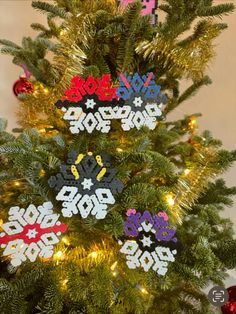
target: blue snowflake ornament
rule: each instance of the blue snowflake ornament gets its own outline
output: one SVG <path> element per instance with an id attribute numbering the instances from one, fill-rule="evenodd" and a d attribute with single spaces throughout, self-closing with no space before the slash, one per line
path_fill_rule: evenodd
<path id="1" fill-rule="evenodd" d="M 123 114 L 121 118 L 122 125 L 122 129 L 126 131 L 136 127 L 138 129 L 145 126 L 152 130 L 157 126 L 157 120 L 163 119 L 163 114 L 161 109 L 163 105 L 167 102 L 166 96 L 160 93 L 160 86 L 156 84 L 154 76 L 152 72 L 141 76 L 137 73 L 131 75 L 121 74 L 119 78 L 119 85 L 116 90 L 116 96 L 120 99 L 125 101 L 125 104 L 123 108 Z"/>

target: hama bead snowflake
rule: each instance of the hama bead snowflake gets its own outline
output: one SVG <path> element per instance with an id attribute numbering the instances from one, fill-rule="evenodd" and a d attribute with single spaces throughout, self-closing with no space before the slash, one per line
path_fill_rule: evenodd
<path id="1" fill-rule="evenodd" d="M 126 76 L 125 74 L 121 74 L 119 78 L 119 86 L 116 90 L 116 94 L 118 98 L 126 102 L 122 108 L 122 116 L 116 116 L 121 119 L 122 127 L 124 131 L 128 131 L 133 128 L 139 129 L 144 126 L 145 126 L 152 130 L 157 126 L 157 120 L 163 119 L 163 114 L 161 110 L 162 106 L 166 103 L 167 99 L 166 96 L 160 93 L 160 86 L 156 84 L 153 73 L 148 73 L 145 75 L 141 76 L 137 73 Z"/>
<path id="2" fill-rule="evenodd" d="M 156 22 L 156 17 L 155 12 L 158 6 L 158 1 L 156 0 L 141 0 L 142 8 L 141 14 L 144 15 L 151 15 L 151 24 L 155 24 Z M 128 5 L 129 4 L 134 2 L 136 0 L 119 0 L 120 5 L 123 7 Z"/>
<path id="3" fill-rule="evenodd" d="M 174 237 L 175 233 L 175 229 L 168 227 L 168 217 L 165 212 L 161 212 L 156 215 L 151 215 L 148 210 L 143 213 L 136 212 L 135 208 L 127 210 L 127 217 L 124 223 L 124 231 L 126 238 L 124 243 L 120 242 L 121 247 L 120 252 L 126 255 L 126 264 L 131 269 L 142 267 L 146 273 L 151 268 L 160 275 L 165 275 L 167 271 L 168 263 L 175 261 L 175 255 L 177 254 L 176 245 L 177 239 Z"/>
<path id="4" fill-rule="evenodd" d="M 70 152 L 68 158 L 68 164 L 60 166 L 60 172 L 56 176 L 52 176 L 49 180 L 49 186 L 59 191 L 56 197 L 57 201 L 62 201 L 62 213 L 64 217 L 70 217 L 73 215 L 80 213 L 81 217 L 86 218 L 90 215 L 94 216 L 98 219 L 104 219 L 107 214 L 107 209 L 109 204 L 114 204 L 115 202 L 114 194 L 122 191 L 123 185 L 119 180 L 115 179 L 116 170 L 110 168 L 110 164 L 108 156 L 104 155 L 100 156 L 101 155 L 93 156 L 91 152 L 88 155 L 78 154 L 74 152 Z"/>
<path id="5" fill-rule="evenodd" d="M 103 74 L 101 78 L 94 78 L 90 76 L 85 80 L 78 76 L 72 77 L 70 89 L 65 90 L 65 96 L 55 104 L 59 108 L 63 111 L 64 115 L 63 118 L 70 123 L 70 129 L 71 133 L 76 134 L 85 130 L 89 133 L 91 133 L 95 130 L 100 131 L 103 133 L 109 133 L 111 126 L 111 120 L 115 118 L 115 113 L 112 109 L 123 103 L 115 98 L 115 88 L 111 87 L 110 76 Z"/>
<path id="6" fill-rule="evenodd" d="M 51 202 L 46 202 L 40 206 L 29 205 L 27 209 L 21 208 L 17 206 L 9 208 L 9 222 L 4 223 L 1 227 L 3 231 L 0 235 L 0 240 L 1 248 L 4 248 L 3 256 L 9 256 L 11 259 L 11 264 L 16 267 L 28 259 L 33 263 L 37 257 L 50 258 L 53 254 L 53 245 L 59 242 L 58 236 L 60 236 L 62 232 L 66 232 L 66 225 L 61 223 L 58 219 L 60 215 L 53 213 L 53 206 Z"/>

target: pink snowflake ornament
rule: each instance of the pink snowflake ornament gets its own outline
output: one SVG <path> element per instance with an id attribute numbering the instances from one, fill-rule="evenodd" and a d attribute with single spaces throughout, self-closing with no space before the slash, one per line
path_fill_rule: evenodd
<path id="1" fill-rule="evenodd" d="M 159 217 L 161 217 L 165 220 L 163 221 L 168 221 L 169 217 L 168 216 L 165 212 L 160 212 L 156 215 Z"/>
<path id="2" fill-rule="evenodd" d="M 128 217 L 132 215 L 136 214 L 136 210 L 132 208 L 131 208 L 127 210 L 126 214 Z"/>
<path id="3" fill-rule="evenodd" d="M 141 0 L 142 8 L 141 14 L 144 16 L 146 15 L 150 15 L 152 16 L 151 20 L 151 24 L 154 25 L 156 22 L 156 17 L 155 12 L 157 8 L 158 4 L 158 1 L 156 0 Z M 120 5 L 123 7 L 124 7 L 130 4 L 131 3 L 135 2 L 137 0 L 119 0 Z"/>
<path id="4" fill-rule="evenodd" d="M 44 258 L 50 258 L 53 254 L 53 245 L 59 242 L 59 237 L 61 233 L 66 231 L 66 225 L 57 220 L 60 215 L 52 212 L 53 206 L 51 202 L 46 202 L 41 205 L 36 207 L 33 204 L 29 205 L 27 209 L 21 208 L 17 206 L 9 208 L 9 221 L 3 224 L 1 227 L 4 231 L 0 235 L 0 246 L 4 249 L 3 256 L 9 256 L 11 259 L 11 264 L 16 267 L 21 265 L 27 259 L 34 262 L 38 256 Z"/>

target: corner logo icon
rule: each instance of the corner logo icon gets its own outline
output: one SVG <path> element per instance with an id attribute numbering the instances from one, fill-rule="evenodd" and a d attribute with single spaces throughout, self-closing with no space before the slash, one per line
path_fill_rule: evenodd
<path id="1" fill-rule="evenodd" d="M 208 298 L 211 304 L 219 307 L 223 305 L 228 301 L 229 297 L 228 291 L 223 287 L 221 286 L 215 286 L 209 291 L 208 296 Z"/>

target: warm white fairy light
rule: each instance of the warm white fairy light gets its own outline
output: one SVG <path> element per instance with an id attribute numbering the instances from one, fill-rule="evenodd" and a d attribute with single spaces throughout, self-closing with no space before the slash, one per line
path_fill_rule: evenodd
<path id="1" fill-rule="evenodd" d="M 96 259 L 98 257 L 98 253 L 95 251 L 94 251 L 88 255 L 94 259 Z"/>
<path id="2" fill-rule="evenodd" d="M 166 194 L 166 200 L 169 205 L 170 206 L 174 206 L 175 202 L 175 201 L 172 194 L 168 194 L 167 196 Z"/>
<path id="3" fill-rule="evenodd" d="M 62 242 L 66 245 L 69 246 L 70 244 L 70 240 L 69 242 L 68 236 L 67 238 L 66 236 L 62 238 Z"/>
<path id="4" fill-rule="evenodd" d="M 68 279 L 66 279 L 62 281 L 62 285 L 65 286 L 66 286 L 66 285 L 68 281 Z"/>
<path id="5" fill-rule="evenodd" d="M 14 186 L 18 187 L 19 186 L 22 184 L 18 181 L 15 181 L 14 184 Z"/>
<path id="6" fill-rule="evenodd" d="M 141 292 L 144 294 L 148 294 L 148 292 L 145 288 L 141 288 Z"/>
<path id="7" fill-rule="evenodd" d="M 118 150 L 116 151 L 120 153 L 123 152 L 123 149 L 119 148 L 115 149 Z"/>
<path id="8" fill-rule="evenodd" d="M 118 274 L 118 272 L 119 271 L 116 270 L 112 271 L 113 278 L 114 276 L 115 278 Z"/>
<path id="9" fill-rule="evenodd" d="M 48 88 L 44 88 L 43 91 L 45 94 L 48 94 L 49 92 Z"/>
<path id="10" fill-rule="evenodd" d="M 56 252 L 53 256 L 53 258 L 57 263 L 65 258 L 65 256 L 63 252 L 61 251 Z"/>
<path id="11" fill-rule="evenodd" d="M 114 271 L 116 269 L 118 262 L 117 261 L 113 263 L 111 267 L 111 270 Z"/>
<path id="12" fill-rule="evenodd" d="M 186 176 L 191 172 L 190 169 L 186 169 L 185 168 L 184 173 Z"/>

